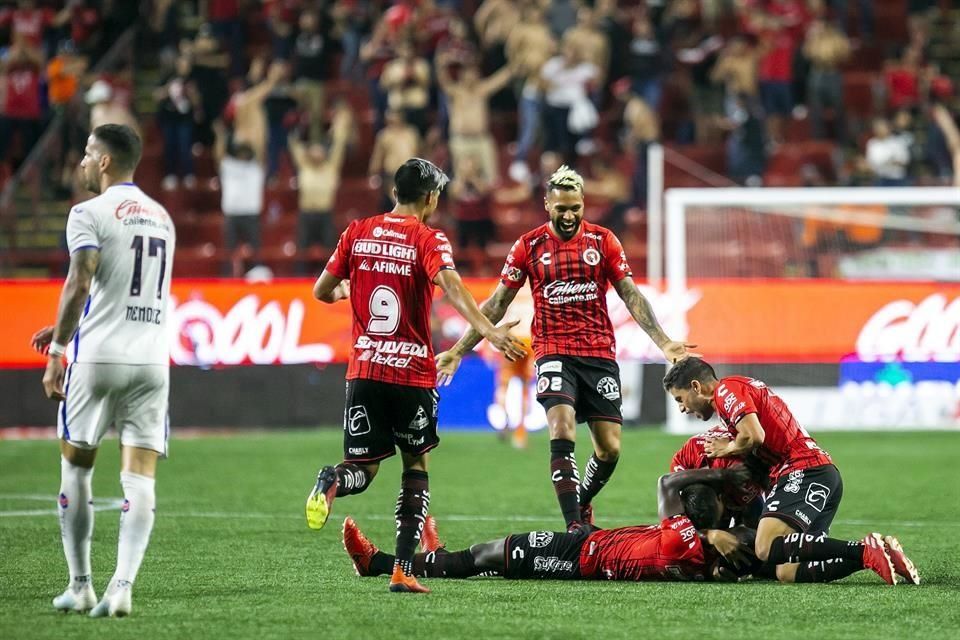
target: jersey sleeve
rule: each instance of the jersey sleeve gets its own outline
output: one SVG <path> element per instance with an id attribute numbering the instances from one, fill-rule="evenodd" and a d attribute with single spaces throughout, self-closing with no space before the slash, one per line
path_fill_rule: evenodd
<path id="1" fill-rule="evenodd" d="M 75 206 L 69 212 L 66 229 L 67 246 L 71 254 L 79 250 L 92 248 L 99 249 L 101 245 L 98 228 L 92 211 L 82 206 Z"/>
<path id="2" fill-rule="evenodd" d="M 622 246 L 619 240 L 612 232 L 607 232 L 604 237 L 603 244 L 604 268 L 607 278 L 611 282 L 617 282 L 623 278 L 632 276 L 632 271 L 629 264 Z"/>
<path id="3" fill-rule="evenodd" d="M 671 560 L 694 560 L 703 558 L 703 547 L 696 528 L 687 516 L 680 515 L 662 520 L 660 525 L 662 532 L 660 552 L 662 556 Z"/>
<path id="4" fill-rule="evenodd" d="M 427 229 L 421 236 L 419 247 L 421 255 L 420 259 L 426 273 L 432 282 L 439 272 L 446 269 L 455 270 L 455 264 L 452 255 L 452 246 L 444 233 L 434 229 Z"/>
<path id="5" fill-rule="evenodd" d="M 724 379 L 714 392 L 715 405 L 718 413 L 730 426 L 734 426 L 744 417 L 749 414 L 758 412 L 752 397 L 750 387 L 736 380 Z"/>
<path id="6" fill-rule="evenodd" d="M 349 279 L 350 275 L 349 265 L 352 249 L 352 236 L 355 229 L 356 222 L 351 222 L 341 235 L 335 250 L 333 254 L 328 261 L 326 266 L 326 270 L 341 280 Z"/>
<path id="7" fill-rule="evenodd" d="M 527 278 L 526 267 L 527 259 L 526 248 L 522 238 L 516 241 L 510 250 L 506 258 L 504 266 L 501 272 L 501 283 L 505 286 L 512 289 L 518 289 L 522 287 Z"/>
<path id="8" fill-rule="evenodd" d="M 696 441 L 699 436 L 695 436 L 687 441 L 674 455 L 670 464 L 670 472 L 674 472 L 692 469 L 700 468 L 702 463 L 702 447 L 698 447 Z"/>

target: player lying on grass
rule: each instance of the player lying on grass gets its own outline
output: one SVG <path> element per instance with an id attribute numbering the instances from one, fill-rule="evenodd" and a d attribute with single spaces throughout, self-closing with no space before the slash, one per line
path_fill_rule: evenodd
<path id="1" fill-rule="evenodd" d="M 721 499 L 710 485 L 690 482 L 697 474 L 683 472 L 662 477 L 658 487 L 660 525 L 631 526 L 605 530 L 588 525 L 577 527 L 568 532 L 533 531 L 474 545 L 464 550 L 449 553 L 439 542 L 434 517 L 427 516 L 421 547 L 424 551 L 414 557 L 413 568 L 415 576 L 435 578 L 461 578 L 485 574 L 494 574 L 517 579 L 597 579 L 635 581 L 658 580 L 702 580 L 720 576 L 719 561 L 721 556 L 731 565 L 747 568 L 750 551 L 732 533 L 715 529 L 722 511 Z M 343 524 L 344 546 L 359 576 L 385 575 L 393 570 L 394 557 L 380 551 L 363 534 L 349 516 Z M 718 471 L 727 482 L 742 483 L 749 476 L 742 466 Z"/>
<path id="2" fill-rule="evenodd" d="M 714 485 L 720 494 L 724 507 L 724 513 L 720 522 L 727 523 L 732 519 L 737 524 L 756 529 L 763 505 L 763 492 L 770 487 L 769 468 L 753 455 L 712 458 L 707 455 L 705 447 L 707 442 L 719 438 L 733 439 L 734 435 L 725 427 L 717 425 L 705 432 L 691 437 L 673 456 L 670 463 L 670 472 L 696 470 L 702 474 L 702 483 L 718 483 L 718 471 L 739 464 L 745 464 L 751 473 L 751 478 L 744 484 L 719 483 Z"/>
<path id="3" fill-rule="evenodd" d="M 919 576 L 913 564 L 906 556 L 896 538 L 872 533 L 860 541 L 847 541 L 826 537 L 842 498 L 843 486 L 840 474 L 831 458 L 799 424 L 783 401 L 761 381 L 741 376 L 718 378 L 713 368 L 702 359 L 693 357 L 677 363 L 668 372 L 663 382 L 664 388 L 677 401 L 681 413 L 691 413 L 705 422 L 717 413 L 734 438 L 721 437 L 705 441 L 704 449 L 708 457 L 721 459 L 752 453 L 771 466 L 774 485 L 766 497 L 756 536 L 755 551 L 758 558 L 776 567 L 777 578 L 783 582 L 830 582 L 864 569 L 872 569 L 890 585 L 896 584 L 896 574 L 913 584 L 919 584 Z"/>

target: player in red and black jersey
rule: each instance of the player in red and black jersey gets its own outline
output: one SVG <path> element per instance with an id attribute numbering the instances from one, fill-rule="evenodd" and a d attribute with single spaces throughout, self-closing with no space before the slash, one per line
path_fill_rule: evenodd
<path id="1" fill-rule="evenodd" d="M 707 456 L 706 444 L 712 440 L 721 438 L 734 439 L 734 434 L 724 426 L 715 426 L 707 431 L 691 437 L 684 444 L 673 456 L 670 463 L 670 472 L 693 470 L 702 470 L 702 482 L 709 483 L 717 481 L 720 477 L 717 471 L 745 463 L 749 463 L 752 478 L 742 485 L 724 484 L 717 487 L 721 494 L 725 509 L 725 520 L 732 518 L 738 523 L 755 529 L 763 506 L 763 492 L 769 485 L 769 469 L 754 456 L 731 456 L 720 458 Z"/>
<path id="2" fill-rule="evenodd" d="M 322 468 L 306 506 L 308 525 L 316 530 L 324 526 L 335 497 L 363 492 L 377 474 L 380 461 L 402 450 L 403 476 L 396 511 L 397 532 L 396 561 L 390 590 L 427 592 L 411 575 L 411 561 L 429 506 L 427 452 L 438 445 L 436 375 L 429 324 L 434 285 L 440 286 L 455 309 L 511 361 L 526 354 L 521 341 L 507 331 L 515 322 L 497 328 L 482 314 L 454 268 L 452 248 L 443 233 L 424 224 L 435 209 L 447 177 L 432 163 L 415 157 L 396 171 L 394 194 L 397 204 L 391 212 L 352 222 L 341 236 L 335 252 L 314 286 L 314 296 L 326 304 L 349 298 L 353 312 L 353 348 L 348 365 L 344 431 L 344 463 Z"/>
<path id="3" fill-rule="evenodd" d="M 482 312 L 494 322 L 500 321 L 522 285 L 529 279 L 535 308 L 532 326 L 533 347 L 537 361 L 537 398 L 546 410 L 551 443 L 551 476 L 566 525 L 592 521 L 591 501 L 611 477 L 620 455 L 621 391 L 613 328 L 606 304 L 607 289 L 612 285 L 638 323 L 671 362 L 687 356 L 686 344 L 671 340 L 661 328 L 650 305 L 633 282 L 631 270 L 619 240 L 609 229 L 584 221 L 583 179 L 574 171 L 563 165 L 547 180 L 544 205 L 550 221 L 523 236 L 513 245 L 501 274 L 501 281 L 491 298 L 482 305 Z M 455 346 L 437 357 L 441 385 L 450 380 L 464 356 L 483 339 L 476 331 L 468 330 Z M 595 447 L 581 483 L 574 452 L 576 424 L 588 422 Z"/>
<path id="4" fill-rule="evenodd" d="M 658 487 L 660 524 L 602 530 L 586 524 L 566 532 L 533 531 L 474 545 L 462 551 L 448 552 L 439 542 L 433 518 L 428 516 L 423 537 L 422 552 L 414 557 L 414 571 L 417 576 L 459 578 L 485 574 L 495 574 L 514 579 L 590 579 L 636 581 L 663 580 L 703 580 L 719 577 L 720 556 L 730 565 L 742 567 L 749 551 L 733 533 L 715 529 L 723 509 L 717 493 L 710 487 L 678 474 L 663 477 Z M 343 529 L 344 546 L 360 576 L 383 575 L 391 570 L 393 557 L 379 551 L 363 534 L 351 518 L 346 518 Z"/>
<path id="5" fill-rule="evenodd" d="M 755 549 L 757 557 L 775 566 L 778 579 L 785 582 L 829 582 L 863 569 L 872 569 L 889 584 L 896 584 L 896 574 L 915 585 L 920 583 L 914 564 L 905 556 L 896 538 L 872 533 L 860 541 L 846 541 L 826 537 L 842 497 L 843 485 L 839 472 L 831 458 L 799 424 L 784 402 L 761 381 L 741 376 L 718 378 L 713 368 L 700 358 L 689 358 L 671 367 L 663 381 L 664 388 L 677 402 L 682 413 L 691 413 L 703 420 L 709 420 L 716 412 L 734 437 L 713 438 L 703 445 L 708 458 L 720 459 L 752 453 L 771 467 L 771 475 L 775 484 L 767 495 L 757 531 Z"/>

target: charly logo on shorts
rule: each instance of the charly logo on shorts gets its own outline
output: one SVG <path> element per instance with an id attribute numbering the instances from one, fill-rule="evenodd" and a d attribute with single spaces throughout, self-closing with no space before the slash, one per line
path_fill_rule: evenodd
<path id="1" fill-rule="evenodd" d="M 601 257 L 600 253 L 594 248 L 590 247 L 585 250 L 583 254 L 583 260 L 587 265 L 594 266 L 600 263 Z"/>
<path id="2" fill-rule="evenodd" d="M 409 426 L 410 429 L 419 431 L 425 429 L 429 424 L 429 420 L 423 407 L 420 405 L 414 418 L 411 422 Z"/>
<path id="3" fill-rule="evenodd" d="M 789 473 L 787 484 L 783 487 L 785 492 L 796 494 L 800 492 L 800 484 L 803 480 L 803 470 L 796 470 Z"/>
<path id="4" fill-rule="evenodd" d="M 818 511 L 822 512 L 826 505 L 828 499 L 831 492 L 830 488 L 822 484 L 813 482 L 809 484 L 805 497 L 805 502 Z"/>
<path id="5" fill-rule="evenodd" d="M 551 542 L 554 536 L 554 532 L 542 531 L 530 532 L 528 536 L 528 543 L 531 548 L 544 548 Z"/>
<path id="6" fill-rule="evenodd" d="M 371 431 L 367 410 L 363 405 L 350 406 L 347 412 L 347 430 L 350 435 L 355 436 L 367 434 Z"/>
<path id="7" fill-rule="evenodd" d="M 618 383 L 614 378 L 607 376 L 600 380 L 597 385 L 597 392 L 606 399 L 613 401 L 620 398 L 620 391 Z"/>
<path id="8" fill-rule="evenodd" d="M 537 386 L 537 393 L 543 394 L 548 388 L 550 384 L 550 379 L 542 376 L 538 379 Z"/>

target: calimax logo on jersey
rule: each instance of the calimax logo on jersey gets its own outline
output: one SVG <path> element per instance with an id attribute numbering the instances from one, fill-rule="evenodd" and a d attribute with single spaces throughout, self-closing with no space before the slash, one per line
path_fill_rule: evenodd
<path id="1" fill-rule="evenodd" d="M 392 242 L 372 240 L 355 240 L 353 247 L 353 252 L 355 255 L 379 258 L 388 258 L 411 263 L 416 262 L 417 255 L 416 248 Z"/>
<path id="2" fill-rule="evenodd" d="M 378 226 L 373 229 L 373 234 L 375 238 L 382 238 L 380 237 L 392 238 L 402 240 L 406 240 L 407 238 L 406 234 L 394 230 L 388 229 L 383 228 Z"/>

